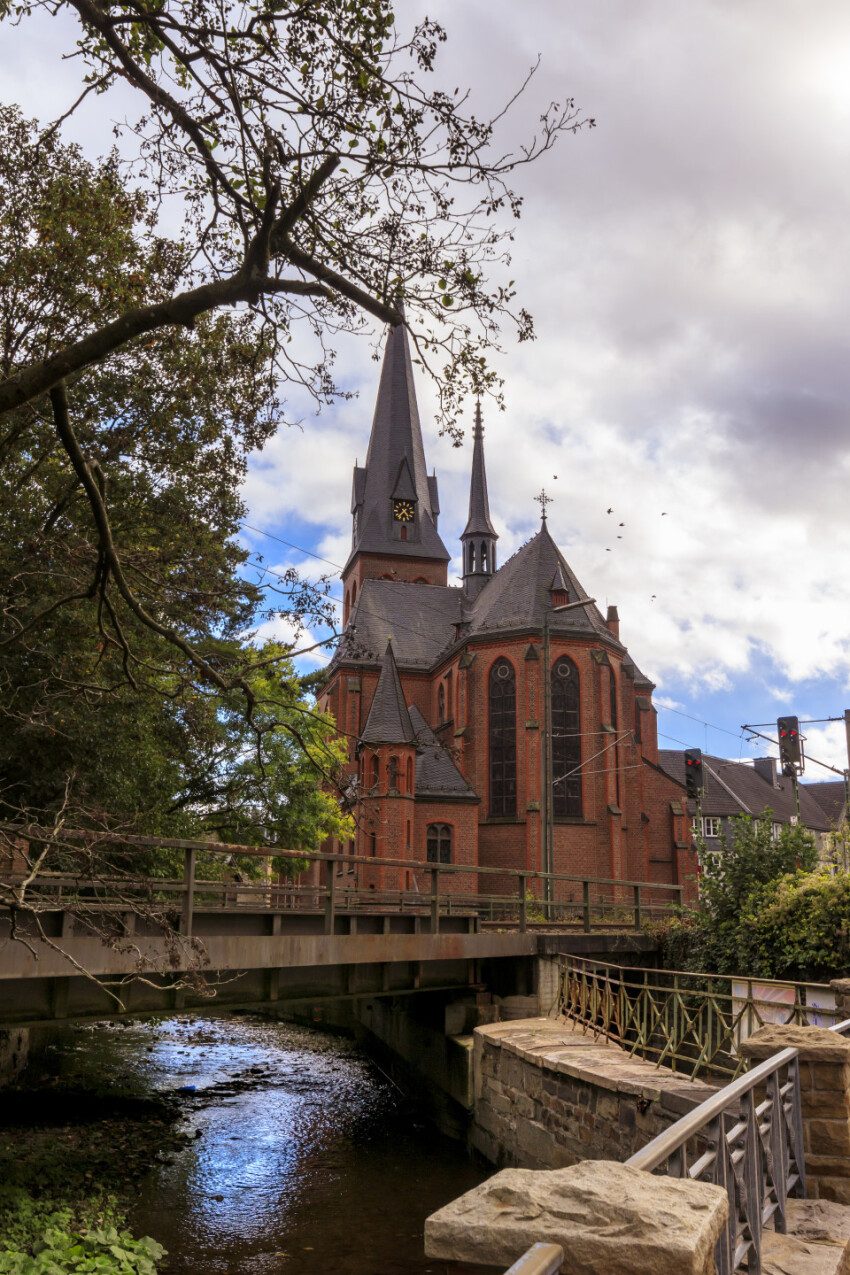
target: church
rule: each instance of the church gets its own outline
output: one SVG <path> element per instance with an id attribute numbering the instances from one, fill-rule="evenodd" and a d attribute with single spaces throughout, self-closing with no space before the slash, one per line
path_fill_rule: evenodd
<path id="1" fill-rule="evenodd" d="M 370 859 L 341 869 L 340 888 L 427 889 L 425 870 L 381 865 L 387 859 L 562 873 L 610 880 L 680 884 L 691 897 L 696 873 L 684 787 L 659 767 L 653 683 L 640 671 L 621 639 L 617 608 L 609 606 L 604 617 L 575 576 L 548 531 L 544 502 L 539 532 L 500 566 L 496 532 L 491 521 L 480 405 L 475 411 L 468 519 L 461 537 L 463 583 L 448 584 L 449 551 L 440 536 L 438 479 L 427 471 L 406 329 L 399 325 L 388 332 L 366 462 L 353 468 L 352 547 L 342 575 L 344 627 L 319 701 L 349 742 L 354 840 L 325 849 Z M 514 893 L 517 882 L 505 876 L 459 873 L 441 887 L 459 893 Z M 581 900 L 581 883 L 557 881 L 552 892 L 557 901 Z M 528 887 L 541 896 L 541 883 L 532 879 Z"/>

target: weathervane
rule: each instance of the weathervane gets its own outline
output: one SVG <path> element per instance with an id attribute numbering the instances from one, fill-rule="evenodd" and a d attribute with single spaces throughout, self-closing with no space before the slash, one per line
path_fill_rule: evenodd
<path id="1" fill-rule="evenodd" d="M 540 494 L 534 498 L 541 505 L 541 514 L 542 520 L 545 524 L 547 518 L 546 507 L 548 504 L 553 502 L 553 498 L 548 497 L 545 492 L 545 489 L 541 489 Z"/>

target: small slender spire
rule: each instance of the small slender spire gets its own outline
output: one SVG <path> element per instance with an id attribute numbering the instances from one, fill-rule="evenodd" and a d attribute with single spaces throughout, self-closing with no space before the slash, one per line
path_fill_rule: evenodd
<path id="1" fill-rule="evenodd" d="M 366 722 L 360 737 L 364 744 L 392 744 L 411 743 L 415 741 L 415 734 L 406 703 L 393 651 L 391 635 L 387 645 L 378 682 Z"/>
<path id="2" fill-rule="evenodd" d="M 476 403 L 473 433 L 473 451 L 468 520 L 461 537 L 463 552 L 463 574 L 464 588 L 468 596 L 476 594 L 496 571 L 496 542 L 498 537 L 490 517 L 483 439 L 484 435 L 480 399 Z"/>

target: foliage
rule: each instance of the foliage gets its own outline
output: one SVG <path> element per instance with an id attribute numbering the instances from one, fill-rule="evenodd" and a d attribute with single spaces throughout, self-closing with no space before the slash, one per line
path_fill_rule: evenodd
<path id="1" fill-rule="evenodd" d="M 700 846 L 703 873 L 700 884 L 700 910 L 684 909 L 674 917 L 650 923 L 649 928 L 660 944 L 666 968 L 722 974 L 759 974 L 763 977 L 788 977 L 793 964 L 789 950 L 784 957 L 782 942 L 766 942 L 762 956 L 754 943 L 766 901 L 781 882 L 806 878 L 817 864 L 817 851 L 813 836 L 802 826 L 782 825 L 774 838 L 772 813 L 768 808 L 757 818 L 745 815 L 732 817 L 732 838 L 722 835 L 720 853 L 706 853 L 705 845 Z"/>
<path id="2" fill-rule="evenodd" d="M 513 324 L 521 340 L 533 335 L 530 315 L 514 306 L 513 282 L 504 277 L 512 231 L 500 219 L 520 216 L 522 200 L 507 183 L 513 171 L 548 151 L 559 136 L 584 124 L 571 99 L 549 104 L 537 118 L 536 134 L 511 153 L 498 138 L 496 125 L 523 90 L 522 84 L 491 121 L 474 115 L 460 89 L 448 93 L 428 83 L 445 30 L 426 17 L 405 34 L 388 0 L 276 0 L 247 6 L 232 0 L 159 0 L 119 7 L 96 0 L 1 0 L 0 19 L 24 24 L 36 10 L 79 20 L 58 29 L 80 68 L 82 93 L 108 94 L 115 85 L 133 90 L 139 113 L 125 127 L 139 177 L 158 200 L 184 210 L 183 253 L 170 285 L 162 288 L 140 271 L 138 297 L 113 296 L 60 345 L 49 363 L 22 356 L 0 392 L 0 413 L 37 399 L 58 382 L 154 331 L 177 328 L 212 310 L 244 305 L 272 335 L 277 372 L 325 399 L 334 390 L 325 337 L 361 327 L 364 313 L 398 323 L 398 298 L 404 296 L 409 322 L 415 313 L 420 360 L 429 360 L 442 388 L 444 409 L 451 420 L 465 384 L 478 389 L 494 383 L 484 361 L 502 320 Z M 315 353 L 307 356 L 292 336 L 302 329 L 315 338 Z"/>
<path id="3" fill-rule="evenodd" d="M 69 805 L 88 827 L 110 822 L 129 831 L 245 841 L 283 840 L 291 849 L 312 849 L 339 827 L 339 807 L 317 784 L 334 778 L 342 754 L 326 741 L 332 726 L 299 685 L 285 647 L 267 644 L 258 651 L 247 638 L 263 596 L 246 578 L 244 553 L 234 539 L 244 513 L 239 493 L 248 454 L 267 438 L 276 410 L 267 342 L 250 316 L 221 314 L 200 318 L 193 331 L 166 330 L 77 378 L 67 395 L 79 445 L 110 501 L 110 536 L 132 593 L 119 589 L 78 473 L 56 440 L 53 413 L 41 402 L 14 412 L 0 441 L 0 655 L 0 818 L 44 822 Z M 165 296 L 182 268 L 184 247 L 143 234 L 151 219 L 149 200 L 126 187 L 114 157 L 96 165 L 8 108 L 0 110 L 0 370 L 8 374 L 21 359 L 45 359 L 116 309 L 137 303 L 150 287 Z M 279 590 L 277 614 L 323 617 L 324 588 L 311 592 L 293 577 Z M 163 644 L 133 606 L 137 603 L 185 645 Z M 245 715 L 246 690 L 254 712 Z"/>
<path id="4" fill-rule="evenodd" d="M 742 919 L 739 951 L 747 968 L 764 977 L 786 977 L 803 980 L 822 981 L 845 976 L 850 968 L 850 874 L 821 871 L 790 873 L 763 886 L 751 896 Z"/>
<path id="5" fill-rule="evenodd" d="M 29 1253 L 18 1249 L 8 1249 L 0 1254 L 0 1275 L 122 1275 L 126 1272 L 132 1275 L 156 1275 L 156 1264 L 165 1254 L 164 1248 L 148 1236 L 135 1240 L 130 1232 L 110 1226 L 81 1231 L 69 1230 L 70 1213 L 55 1214 Z"/>

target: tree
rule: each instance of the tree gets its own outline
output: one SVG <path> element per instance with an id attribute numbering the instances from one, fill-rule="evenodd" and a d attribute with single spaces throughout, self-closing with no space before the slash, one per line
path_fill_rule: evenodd
<path id="1" fill-rule="evenodd" d="M 791 874 L 812 872 L 817 863 L 817 850 L 813 835 L 801 826 L 781 825 L 777 836 L 771 810 L 767 809 L 759 816 L 739 815 L 732 817 L 732 837 L 722 834 L 720 852 L 708 853 L 704 842 L 700 844 L 703 873 L 700 884 L 700 909 L 684 909 L 678 917 L 654 927 L 668 968 L 733 975 L 772 975 L 754 958 L 753 937 L 761 899 Z M 784 969 L 773 971 L 779 977 L 787 973 Z"/>
<path id="2" fill-rule="evenodd" d="M 45 354 L 24 351 L 0 389 L 0 415 L 33 401 L 66 379 L 153 331 L 186 326 L 219 307 L 248 306 L 272 339 L 278 374 L 305 383 L 322 397 L 332 391 L 323 339 L 341 329 L 359 327 L 365 314 L 393 324 L 403 320 L 398 302 L 403 296 L 421 357 L 439 374 L 447 420 L 452 420 L 464 388 L 493 385 L 484 358 L 502 319 L 511 320 L 522 340 L 532 335 L 531 317 L 523 309 L 513 312 L 513 284 L 486 281 L 485 268 L 506 259 L 511 230 L 498 225 L 502 213 L 518 218 L 522 201 L 507 183 L 513 171 L 549 150 L 559 135 L 583 126 L 572 100 L 550 104 L 540 117 L 538 134 L 514 154 L 499 150 L 495 120 L 483 121 L 467 110 L 467 95 L 427 86 L 445 30 L 426 18 L 404 37 L 388 0 L 262 0 L 254 5 L 196 0 L 116 4 L 103 0 L 1 0 L 0 17 L 23 22 L 37 9 L 75 14 L 80 26 L 78 49 L 85 72 L 78 102 L 89 93 L 106 94 L 119 81 L 137 90 L 141 113 L 131 128 L 137 143 L 137 172 L 158 198 L 176 197 L 186 212 L 185 252 L 167 286 L 141 287 L 131 296 L 118 289 L 95 306 L 87 320 Z M 303 324 L 317 336 L 320 354 L 310 363 L 289 351 L 293 331 Z"/>

